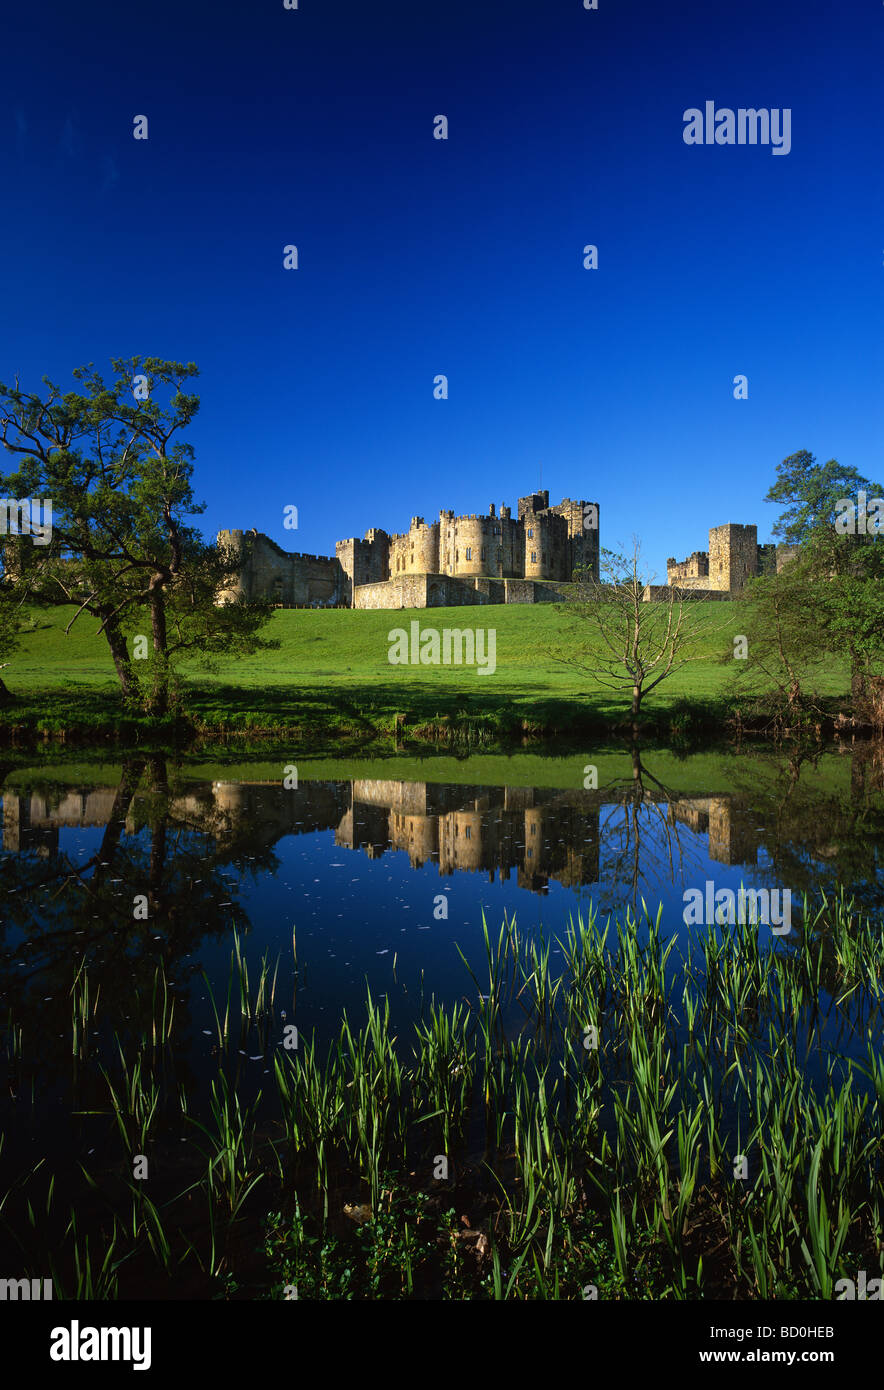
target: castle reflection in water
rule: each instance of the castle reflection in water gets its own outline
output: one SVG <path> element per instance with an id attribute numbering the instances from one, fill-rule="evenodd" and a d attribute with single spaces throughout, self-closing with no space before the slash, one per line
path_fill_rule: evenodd
<path id="1" fill-rule="evenodd" d="M 295 791 L 273 783 L 221 782 L 199 784 L 183 795 L 172 795 L 166 804 L 167 821 L 210 837 L 219 850 L 241 851 L 273 846 L 281 837 L 334 830 L 335 845 L 378 858 L 389 852 L 405 851 L 413 868 L 435 862 L 441 875 L 482 872 L 506 882 L 514 872 L 520 888 L 543 894 L 552 880 L 570 888 L 599 882 L 600 852 L 613 806 L 606 792 L 515 787 L 491 787 L 384 780 L 302 782 Z M 116 790 L 101 788 L 87 792 L 67 791 L 56 795 L 3 793 L 3 850 L 9 854 L 24 850 L 51 858 L 59 853 L 59 833 L 66 828 L 106 826 L 114 813 Z M 718 795 L 661 802 L 662 826 L 685 826 L 697 835 L 708 836 L 708 858 L 727 865 L 755 865 L 763 833 L 747 824 L 746 807 L 735 797 Z M 151 823 L 157 812 L 148 795 L 135 794 L 125 819 L 126 834 L 134 834 Z"/>

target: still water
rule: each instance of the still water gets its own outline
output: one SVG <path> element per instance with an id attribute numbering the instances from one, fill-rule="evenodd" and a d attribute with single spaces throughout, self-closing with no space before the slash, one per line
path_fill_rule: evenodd
<path id="1" fill-rule="evenodd" d="M 664 928 L 682 933 L 686 889 L 787 888 L 794 897 L 843 888 L 877 914 L 884 898 L 884 753 L 874 745 L 854 745 L 806 761 L 769 751 L 713 752 L 680 757 L 664 749 L 544 758 L 532 753 L 504 758 L 299 762 L 295 787 L 285 754 L 252 762 L 141 756 L 110 763 L 7 765 L 2 789 L 3 841 L 0 866 L 0 1018 L 13 1017 L 26 1043 L 6 1042 L 13 1058 L 9 1093 L 0 1103 L 7 1158 L 48 1138 L 85 1154 L 101 1140 L 88 1118 L 90 1082 L 72 1075 L 72 994 L 82 962 L 88 963 L 93 1000 L 100 993 L 93 1053 L 130 1043 L 155 1003 L 158 965 L 175 1009 L 175 1042 L 183 1088 L 199 1093 L 212 1060 L 218 1022 L 227 1002 L 235 937 L 255 983 L 263 959 L 287 1022 L 325 1047 L 338 1028 L 343 1010 L 360 1022 L 367 988 L 375 1000 L 387 998 L 397 1028 L 420 1016 L 422 1003 L 476 997 L 463 957 L 480 976 L 484 959 L 483 916 L 495 938 L 505 917 L 552 940 L 552 961 L 570 917 L 662 909 Z M 243 1028 L 237 1084 L 246 1096 L 267 1085 L 275 1039 Z"/>

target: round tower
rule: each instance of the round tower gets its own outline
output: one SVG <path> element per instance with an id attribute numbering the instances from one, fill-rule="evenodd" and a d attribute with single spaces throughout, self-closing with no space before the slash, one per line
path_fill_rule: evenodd
<path id="1" fill-rule="evenodd" d="M 242 529 L 224 530 L 217 533 L 216 542 L 217 548 L 232 552 L 239 559 L 239 567 L 236 577 L 232 579 L 228 587 L 219 594 L 219 602 L 226 603 L 244 600 L 248 597 L 248 578 L 245 554 L 245 534 Z"/>

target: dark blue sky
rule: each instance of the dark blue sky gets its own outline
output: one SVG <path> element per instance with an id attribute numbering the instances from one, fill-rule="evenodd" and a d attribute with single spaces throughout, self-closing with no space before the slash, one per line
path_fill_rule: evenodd
<path id="1" fill-rule="evenodd" d="M 377 526 L 403 531 L 412 515 L 480 511 L 544 485 L 551 493 L 600 501 L 603 545 L 640 535 L 655 569 L 704 545 L 710 524 L 755 520 L 767 540 L 776 510 L 762 500 L 781 458 L 803 447 L 880 477 L 882 428 L 884 5 L 869 3 L 601 0 L 595 13 L 576 0 L 446 0 L 446 4 L 304 0 L 291 12 L 278 0 L 157 0 L 145 5 L 106 4 L 17 6 L 4 17 L 1 169 L 4 194 L 0 378 L 34 383 L 45 373 L 67 385 L 74 365 L 142 351 L 200 365 L 196 482 L 206 529 L 256 525 L 290 549 L 332 554 L 335 540 Z M 776 157 L 769 146 L 686 146 L 682 113 L 709 100 L 719 107 L 792 108 L 792 152 Z M 599 270 L 583 270 L 584 244 L 599 245 Z M 149 116 L 149 140 L 133 140 L 133 116 Z M 299 531 L 283 530 L 284 505 L 299 507 Z M 433 400 L 435 374 L 449 376 L 449 400 Z M 299 270 L 283 270 L 285 244 L 298 245 Z M 735 374 L 748 376 L 749 400 L 733 400 Z M 450 120 L 449 140 L 433 140 L 434 115 Z"/>

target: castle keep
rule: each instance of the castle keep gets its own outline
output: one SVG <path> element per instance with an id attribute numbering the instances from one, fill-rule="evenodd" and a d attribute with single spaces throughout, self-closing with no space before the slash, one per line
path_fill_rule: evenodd
<path id="1" fill-rule="evenodd" d="M 487 515 L 457 515 L 445 509 L 429 525 L 422 516 L 413 517 L 408 532 L 393 534 L 370 528 L 363 537 L 337 541 L 335 557 L 289 553 L 258 531 L 224 530 L 218 533 L 218 544 L 235 549 L 243 558 L 239 578 L 227 597 L 268 598 L 286 607 L 311 606 L 391 609 L 560 600 L 567 596 L 556 587 L 571 582 L 575 570 L 584 566 L 595 578 L 599 577 L 599 505 L 568 499 L 551 508 L 546 490 L 519 499 L 516 518 L 508 506 L 491 504 Z"/>
<path id="2" fill-rule="evenodd" d="M 709 551 L 695 551 L 686 560 L 677 561 L 673 558 L 667 559 L 667 583 L 669 587 L 696 591 L 704 597 L 735 597 L 742 594 L 747 579 L 762 574 L 775 572 L 777 568 L 777 547 L 773 544 L 757 544 L 757 526 L 730 523 L 709 529 Z"/>

